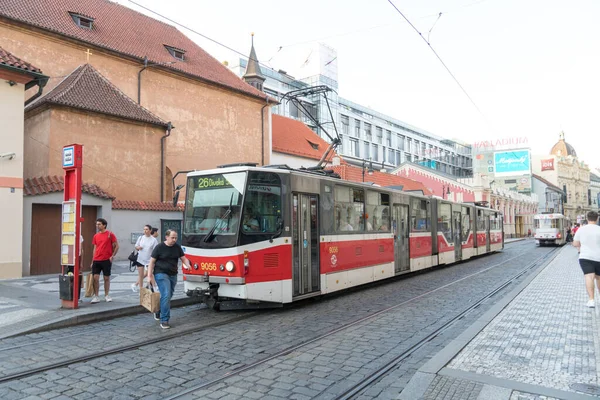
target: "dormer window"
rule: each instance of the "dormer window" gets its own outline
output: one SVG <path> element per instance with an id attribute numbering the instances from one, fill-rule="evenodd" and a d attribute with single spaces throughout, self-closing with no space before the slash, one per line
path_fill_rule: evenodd
<path id="1" fill-rule="evenodd" d="M 317 143 L 314 143 L 308 140 L 307 141 L 311 146 L 314 150 L 318 150 L 319 146 Z"/>
<path id="2" fill-rule="evenodd" d="M 92 30 L 93 26 L 94 18 L 93 18 L 79 14 L 74 13 L 70 13 L 71 16 L 74 22 L 80 27 L 85 29 Z"/>
<path id="3" fill-rule="evenodd" d="M 165 47 L 171 55 L 172 56 L 176 59 L 180 61 L 184 61 L 184 58 L 185 50 L 177 48 L 170 46 L 164 45 Z"/>

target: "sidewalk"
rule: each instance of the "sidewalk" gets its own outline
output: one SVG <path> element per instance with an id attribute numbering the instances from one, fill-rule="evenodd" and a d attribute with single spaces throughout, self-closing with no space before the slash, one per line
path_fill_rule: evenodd
<path id="1" fill-rule="evenodd" d="M 562 248 L 554 259 L 535 276 L 530 277 L 483 316 L 471 327 L 435 356 L 416 373 L 398 398 L 407 400 L 424 399 L 430 400 L 453 399 L 497 400 L 586 399 L 600 399 L 600 298 L 596 298 L 596 308 L 586 308 L 587 297 L 582 273 L 578 263 L 576 249 L 568 245 Z"/>
<path id="2" fill-rule="evenodd" d="M 110 295 L 114 301 L 108 303 L 104 301 L 104 288 L 102 276 L 100 280 L 100 303 L 90 304 L 91 298 L 83 298 L 77 310 L 67 309 L 61 309 L 61 302 L 59 296 L 58 274 L 34 276 L 17 279 L 0 280 L 0 339 L 16 335 L 39 330 L 102 320 L 122 316 L 148 312 L 139 305 L 139 293 L 134 293 L 131 289 L 131 284 L 137 280 L 137 271 L 129 272 L 129 261 L 114 262 L 112 269 Z M 172 300 L 172 306 L 178 306 L 196 303 L 195 299 L 187 297 L 183 292 L 182 272 L 178 276 L 178 284 Z M 80 293 L 83 297 L 84 290 Z"/>

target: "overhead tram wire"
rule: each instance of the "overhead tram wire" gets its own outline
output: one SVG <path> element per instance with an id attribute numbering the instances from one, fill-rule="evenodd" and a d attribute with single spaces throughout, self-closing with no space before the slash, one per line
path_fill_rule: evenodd
<path id="1" fill-rule="evenodd" d="M 458 80 L 438 54 L 435 50 L 431 44 L 423 35 L 397 7 L 391 0 L 387 0 L 394 8 L 404 19 L 415 31 L 428 46 L 440 62 L 456 83 L 472 104 L 477 110 L 487 123 L 491 126 L 487 118 Z"/>

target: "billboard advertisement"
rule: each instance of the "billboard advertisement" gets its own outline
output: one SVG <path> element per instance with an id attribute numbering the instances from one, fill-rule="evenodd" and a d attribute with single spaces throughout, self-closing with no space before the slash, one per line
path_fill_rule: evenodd
<path id="1" fill-rule="evenodd" d="M 494 158 L 495 176 L 515 176 L 531 174 L 530 155 L 529 150 L 513 150 L 511 151 L 502 151 L 494 153 Z"/>

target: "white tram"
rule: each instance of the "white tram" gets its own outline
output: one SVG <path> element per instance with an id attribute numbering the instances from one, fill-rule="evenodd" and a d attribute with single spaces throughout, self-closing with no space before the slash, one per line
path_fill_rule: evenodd
<path id="1" fill-rule="evenodd" d="M 563 245 L 566 243 L 567 235 L 567 230 L 569 226 L 569 222 L 564 215 L 557 213 L 548 213 L 546 214 L 539 214 L 534 216 L 534 224 L 536 244 L 540 246 L 549 245 Z"/>

